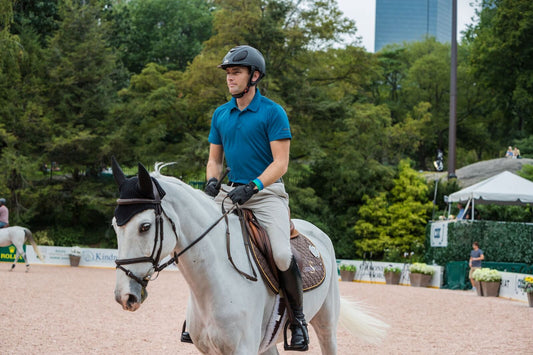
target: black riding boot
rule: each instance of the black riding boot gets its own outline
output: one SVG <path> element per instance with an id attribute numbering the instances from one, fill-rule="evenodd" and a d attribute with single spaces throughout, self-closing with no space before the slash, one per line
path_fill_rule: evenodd
<path id="1" fill-rule="evenodd" d="M 279 271 L 280 281 L 280 285 L 283 290 L 284 296 L 288 305 L 290 318 L 290 327 L 292 335 L 290 343 L 289 345 L 285 339 L 285 350 L 294 351 L 307 351 L 309 340 L 306 321 L 303 312 L 303 288 L 301 276 L 298 266 L 293 256 L 289 269 L 283 272 Z"/>

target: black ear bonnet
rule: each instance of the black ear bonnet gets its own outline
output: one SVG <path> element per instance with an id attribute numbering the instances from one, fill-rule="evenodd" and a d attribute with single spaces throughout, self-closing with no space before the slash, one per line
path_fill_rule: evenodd
<path id="1" fill-rule="evenodd" d="M 114 216 L 115 216 L 117 225 L 121 226 L 125 224 L 135 215 L 145 210 L 159 208 L 159 201 L 164 197 L 166 193 L 155 178 L 149 176 L 148 172 L 140 162 L 138 168 L 138 175 L 130 178 L 126 178 L 114 157 L 112 163 L 113 174 L 119 187 L 119 196 L 120 200 L 139 199 L 144 199 L 155 200 L 152 202 L 144 202 L 128 204 L 118 204 L 115 210 Z M 160 196 L 156 200 L 155 192 Z"/>
<path id="2" fill-rule="evenodd" d="M 121 226 L 125 224 L 135 215 L 147 209 L 156 209 L 156 203 L 139 203 L 137 204 L 132 204 L 118 205 L 115 210 L 114 216 L 115 216 L 117 225 Z M 119 187 L 120 195 L 120 199 L 154 199 L 155 197 L 153 191 L 149 194 L 143 193 L 139 188 L 138 177 L 133 177 L 128 179 Z M 156 179 L 152 178 L 151 179 L 161 199 L 165 196 L 165 192 L 158 183 Z"/>

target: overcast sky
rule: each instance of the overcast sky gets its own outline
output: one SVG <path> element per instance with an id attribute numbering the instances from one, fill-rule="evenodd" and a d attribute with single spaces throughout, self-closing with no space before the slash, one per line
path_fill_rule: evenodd
<path id="1" fill-rule="evenodd" d="M 340 9 L 346 17 L 355 20 L 357 29 L 358 36 L 362 37 L 362 45 L 370 52 L 374 52 L 375 13 L 376 0 L 337 0 Z M 467 25 L 473 22 L 472 19 L 475 15 L 475 10 L 473 6 L 474 0 L 457 0 L 458 6 L 458 42 L 461 38 L 461 32 L 465 30 Z"/>

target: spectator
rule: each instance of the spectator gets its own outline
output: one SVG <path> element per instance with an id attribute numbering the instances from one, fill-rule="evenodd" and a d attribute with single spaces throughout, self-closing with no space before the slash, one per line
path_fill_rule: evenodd
<path id="1" fill-rule="evenodd" d="M 520 154 L 520 150 L 515 146 L 513 152 L 513 158 L 519 159 L 521 158 Z"/>
<path id="2" fill-rule="evenodd" d="M 0 198 L 0 228 L 1 228 L 9 227 L 9 211 L 7 207 L 5 205 L 6 201 L 4 198 Z"/>
<path id="3" fill-rule="evenodd" d="M 505 155 L 506 158 L 513 158 L 513 150 L 511 146 L 509 146 Z"/>
<path id="4" fill-rule="evenodd" d="M 458 203 L 457 206 L 459 210 L 459 211 L 456 217 L 457 220 L 463 219 L 465 212 L 463 205 L 460 203 Z"/>
<path id="5" fill-rule="evenodd" d="M 470 281 L 473 286 L 474 291 L 475 290 L 474 283 L 474 281 L 472 277 L 474 271 L 481 268 L 482 260 L 484 260 L 484 256 L 483 252 L 479 247 L 478 241 L 474 241 L 472 245 L 473 249 L 470 253 L 470 257 L 469 262 L 470 270 L 469 275 Z"/>

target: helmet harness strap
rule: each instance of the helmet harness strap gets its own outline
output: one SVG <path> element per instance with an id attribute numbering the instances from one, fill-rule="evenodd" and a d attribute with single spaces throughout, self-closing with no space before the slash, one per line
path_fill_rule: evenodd
<path id="1" fill-rule="evenodd" d="M 242 98 L 245 94 L 249 92 L 250 87 L 256 85 L 258 81 L 253 81 L 252 79 L 256 69 L 254 66 L 251 66 L 250 69 L 250 75 L 247 86 L 241 93 L 236 94 L 232 94 L 232 97 L 237 98 Z"/>

